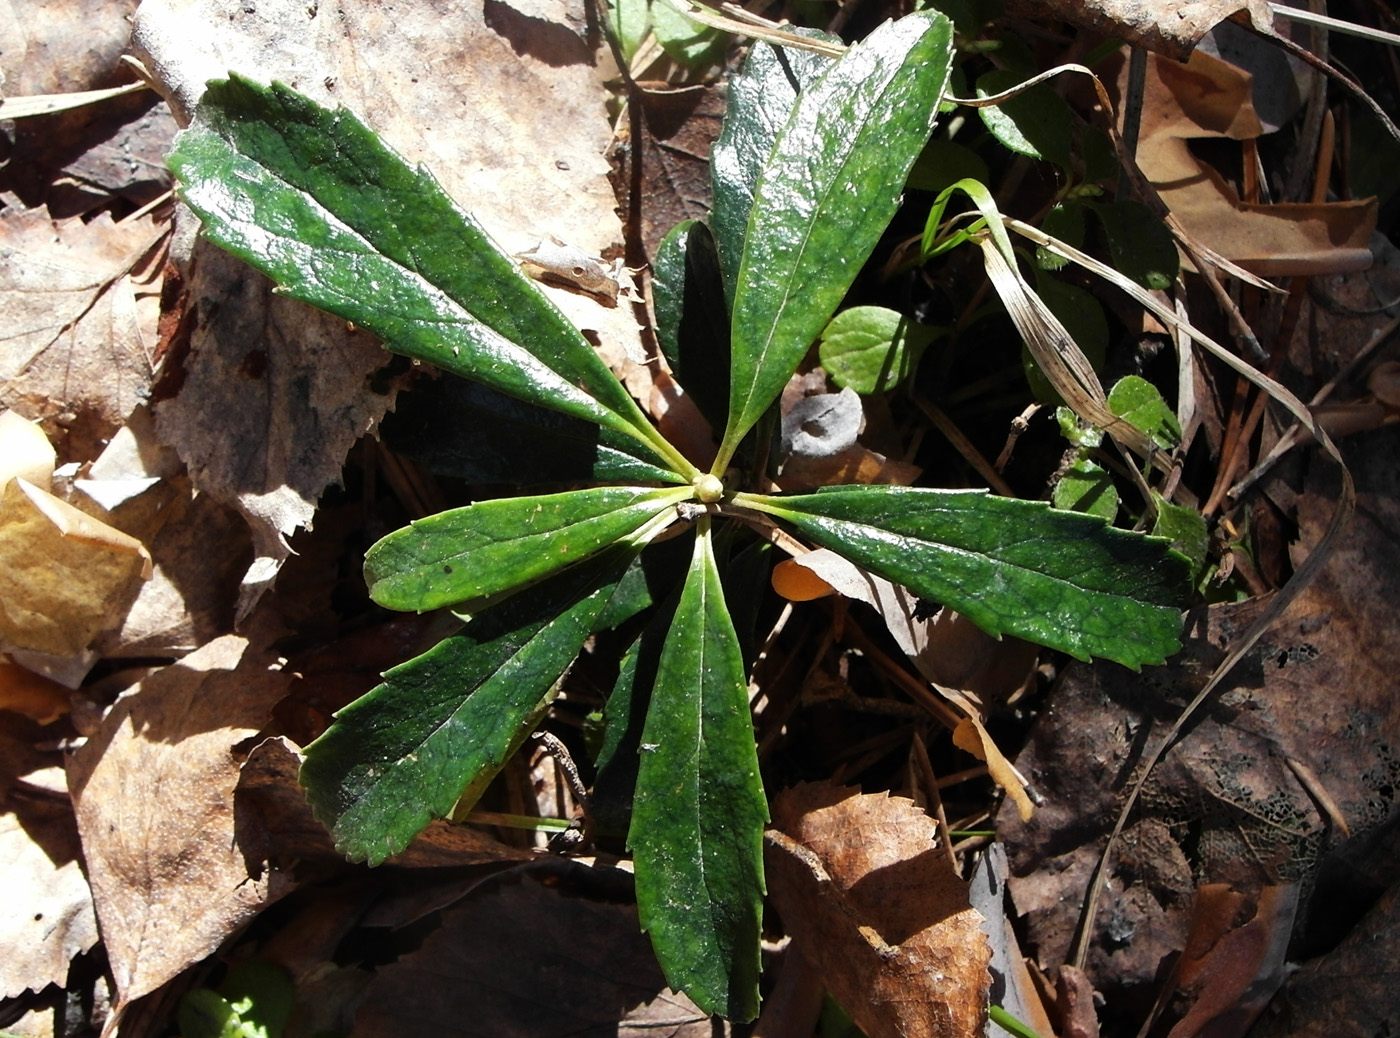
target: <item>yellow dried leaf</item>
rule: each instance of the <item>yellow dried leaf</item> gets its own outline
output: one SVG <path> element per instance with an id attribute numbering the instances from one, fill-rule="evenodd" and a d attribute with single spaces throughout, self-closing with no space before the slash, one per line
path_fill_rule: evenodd
<path id="1" fill-rule="evenodd" d="M 83 651 L 98 633 L 118 622 L 135 593 L 137 582 L 150 573 L 151 561 L 144 545 L 20 478 L 8 482 L 0 499 L 0 640 L 13 647 L 70 657 Z"/>

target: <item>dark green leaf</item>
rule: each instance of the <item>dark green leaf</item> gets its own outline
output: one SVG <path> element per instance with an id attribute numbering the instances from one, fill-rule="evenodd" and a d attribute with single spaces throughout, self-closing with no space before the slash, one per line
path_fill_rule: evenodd
<path id="1" fill-rule="evenodd" d="M 1074 248 L 1082 249 L 1085 235 L 1085 208 L 1077 202 L 1055 204 L 1042 222 L 1040 229 L 1045 233 Z M 1043 246 L 1038 246 L 1036 252 L 1037 266 L 1042 270 L 1053 271 L 1062 269 L 1069 261 L 1064 257 Z"/>
<path id="2" fill-rule="evenodd" d="M 1153 535 L 1168 539 L 1176 549 L 1190 560 L 1194 576 L 1198 578 L 1205 569 L 1209 545 L 1209 535 L 1205 519 L 1197 510 L 1176 505 L 1154 493 L 1157 514 L 1152 531 Z"/>
<path id="3" fill-rule="evenodd" d="M 663 649 L 641 743 L 641 760 L 629 841 L 635 857 L 636 886 L 640 917 L 671 987 L 685 990 L 702 1010 L 742 1021 L 757 1015 L 758 946 L 763 888 L 761 842 L 767 811 L 760 780 L 740 650 L 723 596 L 708 530 L 702 524 L 688 576 Z"/>
<path id="4" fill-rule="evenodd" d="M 594 422 L 654 446 L 657 436 L 628 394 L 586 340 L 494 244 L 473 217 L 455 204 L 426 170 L 411 168 L 346 109 L 332 111 L 277 83 L 268 89 L 238 76 L 211 83 L 191 129 L 182 134 L 169 162 L 182 183 L 182 195 L 204 222 L 206 236 L 275 280 L 285 293 L 378 334 L 389 349 L 490 385 L 505 393 Z"/>
<path id="5" fill-rule="evenodd" d="M 833 63 L 831 58 L 802 50 L 777 48 L 756 41 L 741 74 L 728 83 L 728 99 L 722 130 L 710 153 L 713 204 L 710 220 L 720 260 L 726 301 L 732 301 L 759 174 L 789 116 L 799 92 L 816 80 Z M 814 30 L 797 30 L 814 38 L 835 39 Z"/>
<path id="6" fill-rule="evenodd" d="M 385 673 L 385 682 L 337 713 L 335 723 L 306 749 L 300 776 L 316 817 L 330 829 L 338 848 L 352 858 L 377 864 L 402 850 L 432 818 L 447 817 L 459 802 L 465 810 L 528 734 L 553 697 L 558 679 L 576 656 L 633 555 L 620 549 L 528 589 L 484 612 L 428 652 Z"/>
<path id="7" fill-rule="evenodd" d="M 625 836 L 630 825 L 640 759 L 640 743 L 660 655 L 666 636 L 670 614 L 665 612 L 634 641 L 622 658 L 618 677 L 604 707 L 603 715 L 604 733 L 597 760 L 597 771 L 589 802 L 594 823 L 602 835 Z"/>
<path id="8" fill-rule="evenodd" d="M 729 394 L 729 317 L 714 239 L 708 227 L 700 221 L 683 221 L 668 234 L 659 247 L 653 265 L 653 295 L 658 343 L 676 378 L 695 401 L 702 414 L 716 430 L 722 429 L 726 420 Z"/>
<path id="9" fill-rule="evenodd" d="M 1175 414 L 1167 405 L 1156 387 L 1139 376 L 1124 376 L 1110 390 L 1107 397 L 1108 407 L 1117 415 L 1148 436 L 1157 447 L 1170 450 L 1181 442 L 1182 433 Z"/>
<path id="10" fill-rule="evenodd" d="M 665 518 L 673 505 L 689 494 L 689 488 L 663 489 L 600 487 L 550 495 L 491 500 L 429 516 L 381 539 L 366 553 L 365 574 L 372 599 L 388 608 L 421 611 L 507 592 L 555 572 L 633 534 L 655 517 Z"/>
<path id="11" fill-rule="evenodd" d="M 1120 200 L 1109 204 L 1095 204 L 1091 206 L 1103 225 L 1113 265 L 1121 273 L 1149 289 L 1166 290 L 1174 283 L 1179 267 L 1179 256 L 1174 238 L 1164 223 L 1143 204 L 1129 200 Z"/>
<path id="12" fill-rule="evenodd" d="M 980 491 L 946 491 L 897 487 L 834 487 L 809 495 L 775 498 L 741 494 L 734 499 L 785 520 L 807 538 L 929 600 L 952 607 L 995 636 L 1007 633 L 1061 650 L 1082 659 L 1100 655 L 1134 668 L 1146 663 L 1160 663 L 1179 646 L 1180 610 L 1189 592 L 1187 562 L 1163 541 L 1108 527 L 1099 518 L 1050 509 L 1042 503 L 992 496 Z"/>
<path id="13" fill-rule="evenodd" d="M 1110 523 L 1116 518 L 1119 504 L 1119 496 L 1116 488 L 1108 474 L 1100 465 L 1086 458 L 1081 458 L 1065 471 L 1054 487 L 1051 502 L 1055 508 L 1081 512 L 1098 517 Z"/>
<path id="14" fill-rule="evenodd" d="M 743 437 L 774 400 L 840 302 L 895 213 L 909 170 L 931 134 L 952 60 L 952 26 L 943 15 L 924 11 L 881 26 L 867 40 L 850 48 L 816 83 L 802 93 L 759 178 L 734 297 L 729 422 L 719 454 L 725 464 Z"/>
<path id="15" fill-rule="evenodd" d="M 1071 166 L 1074 119 L 1067 103 L 1048 83 L 1041 83 L 998 105 L 979 108 L 978 112 L 986 126 L 1001 143 L 1011 150 L 1033 158 L 1043 158 L 1065 169 Z M 1014 87 L 1026 78 L 1015 72 L 999 69 L 986 73 L 977 80 L 978 97 L 988 97 Z"/>
<path id="16" fill-rule="evenodd" d="M 410 393 L 400 395 L 396 407 L 380 424 L 379 436 L 393 452 L 410 458 L 432 473 L 461 479 L 469 483 L 526 486 L 548 483 L 607 482 L 674 482 L 678 477 L 639 442 L 597 425 L 507 396 L 480 383 L 448 376 L 418 381 Z"/>
<path id="17" fill-rule="evenodd" d="M 823 367 L 838 386 L 863 394 L 885 392 L 900 384 L 914 371 L 924 350 L 943 330 L 920 325 L 895 311 L 876 306 L 859 306 L 849 308 L 837 314 L 822 332 L 819 353 Z"/>

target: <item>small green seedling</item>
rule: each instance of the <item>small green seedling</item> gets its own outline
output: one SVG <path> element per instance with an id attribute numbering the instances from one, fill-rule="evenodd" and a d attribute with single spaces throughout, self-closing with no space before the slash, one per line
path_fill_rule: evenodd
<path id="1" fill-rule="evenodd" d="M 1114 529 L 1097 518 L 979 492 L 859 485 L 781 496 L 746 489 L 744 461 L 762 457 L 780 392 L 828 323 L 895 212 L 909 171 L 932 133 L 949 76 L 954 34 L 946 17 L 926 11 L 885 25 L 836 60 L 757 46 L 732 91 L 726 128 L 713 153 L 715 208 L 710 220 L 674 234 L 658 260 L 658 333 L 682 382 L 723 432 L 715 462 L 703 471 L 659 433 L 586 341 L 425 170 L 410 168 L 347 110 L 330 111 L 278 84 L 267 88 L 237 76 L 211 83 L 193 127 L 183 134 L 170 161 L 209 238 L 275 279 L 283 292 L 378 334 L 387 348 L 562 416 L 547 428 L 588 463 L 582 490 L 484 501 L 421 520 L 374 545 L 364 566 L 373 599 L 396 610 L 451 609 L 469 618 L 458 633 L 384 675 L 384 683 L 340 712 L 327 733 L 306 748 L 301 778 L 316 813 L 348 856 L 375 864 L 402 850 L 430 820 L 464 813 L 541 718 L 586 639 L 650 608 L 656 616 L 627 655 L 606 711 L 596 788 L 631 784 L 630 829 L 640 915 L 668 979 L 705 1010 L 745 1021 L 757 1014 L 763 839 L 767 810 L 751 728 L 744 653 L 725 586 L 747 526 L 773 524 L 965 615 L 994 635 L 1009 633 L 1085 658 L 1100 655 L 1137 669 L 1176 650 L 1187 565 L 1163 541 Z M 646 561 L 669 548 L 653 541 L 694 531 L 678 589 L 659 587 Z"/>

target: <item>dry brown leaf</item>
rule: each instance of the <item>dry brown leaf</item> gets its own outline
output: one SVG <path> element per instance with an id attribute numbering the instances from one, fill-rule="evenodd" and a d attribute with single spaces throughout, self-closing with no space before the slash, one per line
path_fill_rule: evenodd
<path id="1" fill-rule="evenodd" d="M 151 992 L 191 964 L 211 955 L 229 936 L 290 886 L 283 875 L 247 853 L 236 824 L 234 794 L 240 772 L 234 748 L 260 730 L 291 679 L 241 638 L 226 635 L 148 678 L 112 706 L 99 729 L 69 760 L 68 773 L 93 894 L 120 1006 Z"/>
<path id="2" fill-rule="evenodd" d="M 1008 9 L 1038 20 L 1050 16 L 1179 60 L 1184 60 L 1196 45 L 1215 25 L 1238 14 L 1263 29 L 1272 26 L 1272 15 L 1266 0 L 1189 0 L 1168 5 L 1147 0 L 1011 0 Z"/>
<path id="3" fill-rule="evenodd" d="M 1292 974 L 1250 1033 L 1255 1038 L 1369 1038 L 1394 1030 L 1396 978 L 1400 971 L 1400 943 L 1394 939 L 1400 927 L 1400 886 L 1390 887 L 1335 949 L 1304 964 Z"/>
<path id="4" fill-rule="evenodd" d="M 256 746 L 240 770 L 236 795 L 240 821 L 240 838 L 251 858 L 273 862 L 305 859 L 341 862 L 345 857 L 336 851 L 324 826 L 315 820 L 297 779 L 302 757 L 294 743 L 284 737 L 271 737 Z M 491 863 L 512 863 L 532 860 L 539 856 L 532 851 L 504 844 L 469 826 L 435 822 L 422 832 L 404 851 L 388 860 L 388 864 L 408 868 L 434 868 Z"/>
<path id="5" fill-rule="evenodd" d="M 1144 175 L 1153 183 L 1167 207 L 1194 241 L 1260 276 L 1319 274 L 1364 269 L 1373 263 L 1368 241 L 1377 224 L 1376 199 L 1325 203 L 1252 204 L 1245 202 L 1214 168 L 1194 155 L 1188 141 L 1203 138 L 1254 139 L 1264 131 L 1251 99 L 1251 75 L 1223 60 L 1198 51 L 1183 65 L 1166 58 L 1150 56 L 1136 159 Z"/>
<path id="6" fill-rule="evenodd" d="M 805 958 L 820 971 L 830 993 L 869 1037 L 963 1038 L 981 1033 L 986 1018 L 990 953 L 980 914 L 969 906 L 967 885 L 950 871 L 946 857 L 933 846 L 934 822 L 910 801 L 885 794 L 863 795 L 853 789 L 807 783 L 781 793 L 772 804 L 777 834 L 770 834 L 765 856 L 771 894 L 786 927 Z"/>
<path id="7" fill-rule="evenodd" d="M 0 715 L 0 888 L 6 892 L 0 900 L 0 998 L 9 998 L 53 984 L 65 985 L 71 959 L 95 946 L 98 936 L 92 901 L 80 862 L 78 837 L 71 808 L 66 799 L 59 754 L 35 750 L 35 743 L 43 737 L 38 726 Z"/>
<path id="8" fill-rule="evenodd" d="M 1180 992 L 1194 1000 L 1186 1014 L 1173 1025 L 1168 1038 L 1191 1038 L 1208 1033 L 1213 1038 L 1242 1038 L 1288 975 L 1287 954 L 1300 894 L 1296 884 L 1266 886 L 1256 897 L 1248 897 L 1222 884 L 1204 884 L 1197 892 L 1191 931 L 1177 967 L 1175 979 Z"/>
<path id="9" fill-rule="evenodd" d="M 63 460 L 90 460 L 149 392 L 156 314 L 151 304 L 140 304 L 128 272 L 152 249 L 165 230 L 147 218 L 115 224 L 106 213 L 86 223 L 80 219 L 52 220 L 44 210 L 7 208 L 0 212 L 0 312 L 5 330 L 0 336 L 0 405 L 12 407 L 27 418 L 42 420 L 49 437 L 59 443 Z M 70 435 L 75 443 L 65 448 L 62 441 Z"/>
<path id="10" fill-rule="evenodd" d="M 11 0 L 0 8 L 0 81 L 6 96 L 72 92 L 111 84 L 103 81 L 115 66 L 127 42 L 127 19 L 137 6 L 137 0 Z"/>
<path id="11" fill-rule="evenodd" d="M 0 709 L 22 714 L 40 724 L 50 724 L 69 711 L 69 690 L 61 684 L 18 665 L 6 654 L 0 653 Z"/>
<path id="12" fill-rule="evenodd" d="M 252 7 L 238 0 L 146 0 L 137 17 L 132 41 L 186 121 L 207 80 L 235 69 L 267 79 L 279 79 L 328 103 L 349 105 L 410 161 L 423 162 L 511 255 L 552 236 L 595 255 L 609 256 L 622 239 L 603 155 L 610 137 L 602 87 L 593 70 L 581 0 L 544 5 L 552 20 L 522 16 L 505 3 L 437 4 L 416 0 L 387 9 L 372 5 L 309 5 L 299 0 L 269 0 Z M 162 437 L 179 449 L 197 486 L 244 511 L 253 527 L 257 558 L 245 581 L 240 613 L 246 613 L 287 555 L 284 537 L 309 522 L 319 495 L 339 475 L 346 451 L 392 405 L 393 394 L 367 392 L 366 378 L 389 360 L 368 339 L 283 299 L 269 299 L 267 283 L 211 250 L 199 252 L 192 290 L 197 323 L 178 393 L 157 408 Z M 551 296 L 579 327 L 638 356 L 640 333 L 630 307 L 603 308 L 595 299 L 561 290 Z"/>

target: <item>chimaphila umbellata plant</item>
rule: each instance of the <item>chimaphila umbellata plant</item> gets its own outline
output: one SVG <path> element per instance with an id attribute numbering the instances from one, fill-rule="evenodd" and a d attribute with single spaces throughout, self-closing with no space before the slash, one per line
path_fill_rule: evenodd
<path id="1" fill-rule="evenodd" d="M 1084 657 L 1103 656 L 1135 668 L 1174 651 L 1187 567 L 1165 542 L 1112 528 L 1097 518 L 979 492 L 859 485 L 780 495 L 746 490 L 738 460 L 767 432 L 778 395 L 834 312 L 897 208 L 907 173 L 933 132 L 952 63 L 951 23 L 927 11 L 885 25 L 836 60 L 757 47 L 735 92 L 765 106 L 757 114 L 734 102 L 714 157 L 715 208 L 710 220 L 671 237 L 672 281 L 658 307 L 661 341 L 705 348 L 729 376 L 696 395 L 723 430 L 715 462 L 704 472 L 660 434 L 587 342 L 425 170 L 411 168 L 348 111 L 326 109 L 281 85 L 263 86 L 237 76 L 214 82 L 170 161 L 209 238 L 273 278 L 285 293 L 376 333 L 389 349 L 565 417 L 557 435 L 586 443 L 588 487 L 550 494 L 486 500 L 424 519 L 379 541 L 366 555 L 365 572 L 374 601 L 401 611 L 449 607 L 470 619 L 431 650 L 386 673 L 382 684 L 340 712 L 327 732 L 306 748 L 301 777 L 315 811 L 347 855 L 376 864 L 405 847 L 429 821 L 468 807 L 542 717 L 586 639 L 649 608 L 661 614 L 628 654 L 608 707 L 597 781 L 633 783 L 629 829 L 640 915 L 669 981 L 706 1010 L 745 1020 L 756 1015 L 762 878 L 761 841 L 767 813 L 750 721 L 744 657 L 724 589 L 727 517 L 778 525 L 979 624 Z M 678 591 L 656 589 L 647 546 L 688 526 L 694 535 Z M 703 290 L 707 255 L 725 320 L 702 322 L 681 298 Z M 678 363 L 681 382 L 700 367 Z"/>

